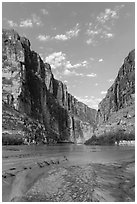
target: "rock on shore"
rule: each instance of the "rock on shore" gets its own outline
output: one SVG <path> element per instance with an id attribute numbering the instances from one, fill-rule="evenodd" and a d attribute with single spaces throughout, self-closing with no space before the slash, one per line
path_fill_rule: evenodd
<path id="1" fill-rule="evenodd" d="M 62 161 L 49 162 L 50 166 L 45 163 L 45 161 L 38 162 L 35 166 L 30 167 L 30 164 L 22 170 L 15 169 L 10 169 L 10 172 L 13 172 L 14 176 L 14 180 L 10 173 L 5 174 L 5 177 L 3 177 L 3 201 L 28 202 L 135 202 L 135 172 L 134 159 L 133 159 L 129 161 L 118 162 L 105 164 L 93 163 L 80 165 L 72 164 L 71 162 L 62 160 Z M 9 192 L 8 194 L 5 192 Z M 38 165 L 41 164 L 42 166 Z"/>

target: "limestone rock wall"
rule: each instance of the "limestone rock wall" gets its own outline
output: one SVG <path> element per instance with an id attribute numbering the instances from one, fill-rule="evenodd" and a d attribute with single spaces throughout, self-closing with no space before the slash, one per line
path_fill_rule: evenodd
<path id="1" fill-rule="evenodd" d="M 83 142 L 87 139 L 91 137 L 93 133 L 95 125 L 96 110 L 90 108 L 84 104 L 80 102 L 69 93 L 68 94 L 66 85 L 59 81 L 55 79 L 52 73 L 50 65 L 46 63 L 44 63 L 38 54 L 30 49 L 30 44 L 29 40 L 24 37 L 20 37 L 14 30 L 3 30 L 2 37 L 2 51 L 3 56 L 2 77 L 3 82 L 2 87 L 2 98 L 3 102 L 14 108 L 21 113 L 26 113 L 27 115 L 35 120 L 37 120 L 45 126 L 46 132 L 46 137 L 49 142 L 54 140 L 58 142 L 62 141 L 71 142 Z"/>
<path id="2" fill-rule="evenodd" d="M 105 97 L 100 103 L 98 107 L 97 117 L 97 121 L 98 127 L 95 131 L 97 135 L 103 134 L 106 130 L 107 132 L 111 131 L 115 131 L 119 129 L 121 129 L 125 131 L 126 132 L 134 132 L 135 130 L 135 78 L 135 50 L 132 50 L 125 59 L 123 64 L 120 69 L 116 78 L 112 86 L 109 88 Z"/>

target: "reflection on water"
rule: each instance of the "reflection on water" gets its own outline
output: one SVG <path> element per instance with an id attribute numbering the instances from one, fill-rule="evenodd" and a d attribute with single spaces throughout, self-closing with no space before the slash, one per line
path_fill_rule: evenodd
<path id="1" fill-rule="evenodd" d="M 8 148 L 10 151 L 10 155 L 13 154 L 26 154 L 34 156 L 44 156 L 44 158 L 59 157 L 65 156 L 70 160 L 75 162 L 80 162 L 84 163 L 91 162 L 97 162 L 101 163 L 112 162 L 120 160 L 122 161 L 128 159 L 133 158 L 135 154 L 135 147 L 131 146 L 91 146 L 72 144 L 57 144 L 55 145 L 42 145 L 22 146 L 16 146 L 4 147 L 3 146 L 4 154 L 8 154 Z M 19 153 L 18 151 L 11 152 L 11 148 L 18 149 L 20 149 Z"/>

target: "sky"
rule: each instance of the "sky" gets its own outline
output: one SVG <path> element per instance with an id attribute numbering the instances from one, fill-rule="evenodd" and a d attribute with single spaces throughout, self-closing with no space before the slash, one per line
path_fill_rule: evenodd
<path id="1" fill-rule="evenodd" d="M 32 50 L 36 51 L 44 61 L 50 64 L 55 78 L 66 84 L 69 92 L 79 100 L 88 105 L 89 107 L 97 109 L 99 103 L 105 96 L 108 88 L 112 85 L 125 58 L 131 50 L 135 48 L 135 2 L 39 2 L 4 2 L 2 5 L 2 27 L 16 30 L 20 36 L 26 36 L 30 41 Z"/>

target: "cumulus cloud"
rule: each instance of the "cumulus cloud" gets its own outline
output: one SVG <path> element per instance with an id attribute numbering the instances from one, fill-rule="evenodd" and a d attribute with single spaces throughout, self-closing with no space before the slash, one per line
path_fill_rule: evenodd
<path id="1" fill-rule="evenodd" d="M 88 62 L 85 60 L 81 62 L 74 64 L 71 63 L 69 59 L 68 61 L 66 54 L 61 52 L 55 52 L 53 53 L 48 56 L 47 56 L 45 60 L 50 64 L 52 65 L 50 66 L 54 69 L 58 68 L 59 67 L 63 67 L 67 69 L 68 70 L 72 69 L 76 69 L 78 68 L 87 66 Z M 67 70 L 65 73 L 69 73 Z"/>
<path id="2" fill-rule="evenodd" d="M 77 37 L 79 33 L 80 29 L 79 28 L 79 24 L 77 23 L 75 27 L 72 29 L 68 31 L 67 30 L 65 34 L 59 34 L 54 37 L 51 38 L 53 39 L 65 41 L 70 39 L 74 37 Z"/>
<path id="3" fill-rule="evenodd" d="M 71 30 L 67 31 L 66 34 L 68 37 L 68 38 L 77 37 L 80 30 L 79 28 L 79 24 L 77 23 L 75 27 Z"/>
<path id="4" fill-rule="evenodd" d="M 55 52 L 51 54 L 45 58 L 45 61 L 50 64 L 54 74 L 59 77 L 59 76 L 63 75 L 65 76 L 69 76 L 86 77 L 94 77 L 97 75 L 93 73 L 88 74 L 84 74 L 78 71 L 80 70 L 77 69 L 81 68 L 85 68 L 87 66 L 88 62 L 85 60 L 82 61 L 78 63 L 72 64 L 73 63 L 69 60 L 68 59 L 65 53 L 59 52 Z"/>
<path id="5" fill-rule="evenodd" d="M 94 39 L 94 37 L 91 38 L 90 37 L 87 41 L 86 39 L 86 43 L 89 45 L 92 44 L 92 46 L 96 46 L 98 43 L 96 42 L 98 41 Z"/>
<path id="6" fill-rule="evenodd" d="M 85 67 L 89 64 L 88 63 L 85 59 L 82 63 L 83 67 Z"/>
<path id="7" fill-rule="evenodd" d="M 106 8 L 108 9 L 105 9 L 105 11 L 100 13 L 98 17 L 97 15 L 97 21 L 103 24 L 107 21 L 111 19 L 118 19 L 119 18 L 118 13 L 116 8 L 113 10 L 109 9 L 111 8 Z"/>
<path id="8" fill-rule="evenodd" d="M 56 35 L 56 36 L 51 39 L 53 39 L 65 41 L 69 39 L 68 38 L 66 35 L 62 34 L 58 35 Z"/>
<path id="9" fill-rule="evenodd" d="M 65 69 L 63 73 L 63 75 L 70 76 L 83 76 L 83 73 L 78 73 L 74 70 L 71 70 Z"/>
<path id="10" fill-rule="evenodd" d="M 33 24 L 31 19 L 25 19 L 27 20 L 22 20 L 20 23 L 20 27 L 33 27 Z"/>
<path id="11" fill-rule="evenodd" d="M 74 75 L 74 70 L 73 72 L 67 69 L 65 69 L 63 73 L 65 74 L 63 75 Z"/>
<path id="12" fill-rule="evenodd" d="M 102 96 L 103 95 L 107 93 L 107 91 L 101 91 Z"/>
<path id="13" fill-rule="evenodd" d="M 69 82 L 66 80 L 62 81 L 66 84 Z"/>
<path id="14" fill-rule="evenodd" d="M 102 62 L 103 62 L 103 59 L 102 58 L 97 61 Z"/>
<path id="15" fill-rule="evenodd" d="M 19 27 L 20 26 L 21 27 L 25 27 L 25 28 L 29 27 L 33 27 L 34 25 L 38 26 L 43 25 L 41 20 L 40 17 L 35 14 L 33 14 L 30 16 L 32 17 L 24 20 L 21 20 Z"/>
<path id="16" fill-rule="evenodd" d="M 55 69 L 62 66 L 65 66 L 67 61 L 66 60 L 66 54 L 61 52 L 55 52 L 46 57 L 45 61 L 51 65 L 52 69 Z"/>
<path id="17" fill-rule="evenodd" d="M 76 96 L 76 98 L 80 101 L 84 103 L 90 107 L 94 109 L 98 109 L 98 105 L 99 103 L 102 99 L 101 98 L 97 98 L 93 96 L 89 96 L 79 97 Z"/>
<path id="18" fill-rule="evenodd" d="M 42 35 L 40 34 L 37 38 L 38 40 L 43 41 L 47 41 L 51 38 L 50 37 L 49 35 Z"/>
<path id="19" fill-rule="evenodd" d="M 82 64 L 82 63 L 73 64 L 73 66 L 70 61 L 67 61 L 66 63 L 66 67 L 69 69 L 73 68 L 77 68 L 83 65 Z"/>
<path id="20" fill-rule="evenodd" d="M 7 24 L 11 27 L 17 27 L 19 25 L 16 23 L 12 21 L 14 20 L 7 20 Z"/>
<path id="21" fill-rule="evenodd" d="M 110 33 L 106 33 L 107 38 L 113 38 L 114 34 Z"/>
<path id="22" fill-rule="evenodd" d="M 100 38 L 106 39 L 110 39 L 114 37 L 114 33 L 109 33 L 105 31 L 103 31 L 103 35 L 100 36 Z"/>
<path id="23" fill-rule="evenodd" d="M 113 28 L 116 22 L 119 17 L 120 13 L 120 11 L 124 6 L 125 5 L 121 5 L 119 6 L 115 6 L 113 10 L 109 8 L 106 8 L 105 11 L 100 13 L 94 20 L 92 19 L 93 22 L 91 22 L 88 24 L 88 28 L 86 32 L 87 36 L 89 37 L 86 41 L 86 43 L 90 45 L 91 43 L 94 46 L 96 46 L 102 38 L 103 39 L 112 39 L 114 37 Z"/>
<path id="24" fill-rule="evenodd" d="M 108 82 L 112 83 L 113 81 L 114 83 L 114 79 L 109 79 Z"/>
<path id="25" fill-rule="evenodd" d="M 41 21 L 40 17 L 35 14 L 32 14 L 32 20 L 34 24 L 38 26 L 43 25 L 42 21 Z"/>
<path id="26" fill-rule="evenodd" d="M 98 76 L 94 73 L 90 73 L 92 74 L 86 74 L 85 76 L 93 78 L 91 77 L 95 77 Z"/>
<path id="27" fill-rule="evenodd" d="M 41 9 L 42 14 L 44 15 L 48 15 L 50 13 L 45 9 Z"/>
<path id="28" fill-rule="evenodd" d="M 75 24 L 77 25 L 72 29 L 68 31 L 67 31 L 63 34 L 58 34 L 54 36 L 50 37 L 52 36 L 48 36 L 48 41 L 49 40 L 65 41 L 66 41 L 78 36 L 80 29 L 79 28 L 79 24 Z M 40 34 L 40 35 L 36 38 L 40 40 L 41 40 L 41 38 L 39 36 L 44 36 L 44 37 L 42 37 L 42 41 L 44 41 L 43 38 L 44 40 L 45 35 Z M 46 42 L 47 40 L 47 39 L 45 40 Z"/>

